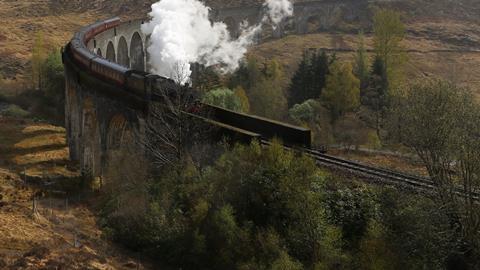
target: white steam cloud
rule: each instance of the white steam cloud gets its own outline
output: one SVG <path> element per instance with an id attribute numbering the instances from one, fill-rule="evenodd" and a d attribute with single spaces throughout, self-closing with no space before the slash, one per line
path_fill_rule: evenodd
<path id="1" fill-rule="evenodd" d="M 162 0 L 152 5 L 151 21 L 142 26 L 142 30 L 146 35 L 151 35 L 150 44 L 147 49 L 150 55 L 151 71 L 162 76 L 173 78 L 182 83 L 188 82 L 190 77 L 190 63 L 198 62 L 206 66 L 217 66 L 220 71 L 224 73 L 234 71 L 239 67 L 239 63 L 247 51 L 248 46 L 253 44 L 255 36 L 261 31 L 263 24 L 270 20 L 275 26 L 287 16 L 291 16 L 293 12 L 293 5 L 287 0 L 267 0 L 264 5 L 268 11 L 259 24 L 250 27 L 246 21 L 240 27 L 240 36 L 236 39 L 232 38 L 224 22 L 210 22 L 209 17 L 210 9 L 198 0 Z"/>
<path id="2" fill-rule="evenodd" d="M 264 4 L 264 6 L 268 8 L 269 16 L 270 20 L 272 21 L 274 29 L 284 18 L 294 15 L 293 14 L 293 4 L 288 0 L 266 0 Z"/>

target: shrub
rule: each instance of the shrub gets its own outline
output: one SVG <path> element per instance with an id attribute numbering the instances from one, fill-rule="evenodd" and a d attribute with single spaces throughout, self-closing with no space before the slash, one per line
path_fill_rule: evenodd
<path id="1" fill-rule="evenodd" d="M 16 105 L 9 105 L 6 109 L 1 112 L 2 115 L 11 117 L 22 118 L 28 117 L 30 114 L 29 112 L 24 110 L 20 107 Z"/>
<path id="2" fill-rule="evenodd" d="M 236 94 L 231 90 L 227 88 L 218 88 L 208 92 L 204 95 L 203 100 L 205 103 L 217 106 L 231 110 L 236 111 L 242 111 L 242 102 Z"/>

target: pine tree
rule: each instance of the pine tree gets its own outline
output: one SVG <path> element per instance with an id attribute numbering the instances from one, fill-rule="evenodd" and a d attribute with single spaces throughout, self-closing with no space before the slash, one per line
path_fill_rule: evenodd
<path id="1" fill-rule="evenodd" d="M 322 90 L 325 86 L 326 82 L 326 78 L 329 73 L 330 60 L 327 54 L 323 51 L 315 57 L 315 58 L 312 62 L 313 69 L 313 73 L 311 74 L 312 78 L 312 93 L 307 99 L 313 98 L 315 99 L 321 97 Z"/>
<path id="2" fill-rule="evenodd" d="M 375 118 L 375 126 L 378 136 L 380 132 L 380 125 L 388 105 L 389 96 L 388 91 L 388 78 L 386 68 L 382 59 L 378 56 L 376 56 L 371 69 L 371 74 L 368 83 L 367 87 L 361 98 L 362 104 L 370 108 L 374 114 Z"/>
<path id="3" fill-rule="evenodd" d="M 359 41 L 355 59 L 354 73 L 360 81 L 360 90 L 362 95 L 368 85 L 369 76 L 368 59 L 367 53 L 365 47 L 365 39 L 362 31 L 361 33 L 360 31 L 358 39 Z"/>
<path id="4" fill-rule="evenodd" d="M 305 53 L 304 53 L 301 61 L 294 75 L 291 80 L 289 91 L 288 106 L 293 108 L 293 105 L 301 103 L 307 99 L 306 97 L 309 90 L 308 82 L 309 76 L 309 62 Z"/>
<path id="5" fill-rule="evenodd" d="M 323 51 L 320 53 L 304 53 L 301 61 L 297 70 L 292 78 L 288 93 L 290 93 L 288 102 L 290 108 L 296 104 L 300 104 L 309 99 L 317 99 L 321 96 L 322 90 L 326 84 L 326 77 L 329 73 L 329 67 L 335 58 L 330 57 Z"/>

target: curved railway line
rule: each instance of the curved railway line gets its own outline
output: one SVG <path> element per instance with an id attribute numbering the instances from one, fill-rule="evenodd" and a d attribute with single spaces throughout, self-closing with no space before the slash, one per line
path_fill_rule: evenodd
<path id="1" fill-rule="evenodd" d="M 310 148 L 311 142 L 310 130 L 265 118 L 235 112 L 213 106 L 206 105 L 213 114 L 207 120 L 237 137 L 249 140 L 259 140 L 262 145 L 267 146 L 272 143 L 267 139 L 278 137 L 288 145 L 294 145 L 293 147 L 285 146 L 285 148 L 298 152 L 302 152 L 313 158 L 319 166 L 324 166 L 335 170 L 339 170 L 375 182 L 393 185 L 408 188 L 418 192 L 431 193 L 436 192 L 437 186 L 431 179 L 371 166 L 329 155 L 324 152 Z M 114 18 L 85 27 L 75 35 L 64 51 L 63 55 L 64 63 L 76 74 L 74 82 L 83 82 L 85 77 L 90 76 L 102 82 L 113 85 L 115 96 L 119 98 L 125 96 L 128 101 L 132 103 L 132 96 L 144 102 L 151 102 L 158 85 L 167 89 L 172 83 L 170 79 L 129 69 L 118 64 L 107 60 L 95 54 L 86 47 L 86 43 L 100 33 L 116 27 L 120 24 L 120 18 Z M 460 186 L 456 186 L 452 192 L 459 197 L 470 197 Z M 480 201 L 480 192 L 476 190 L 471 194 L 474 201 Z M 80 77 L 81 72 L 85 73 Z"/>
<path id="2" fill-rule="evenodd" d="M 368 178 L 387 184 L 413 189 L 416 191 L 425 192 L 435 192 L 436 186 L 434 182 L 430 179 L 425 177 L 417 176 L 386 169 L 367 165 L 354 161 L 349 160 L 326 154 L 326 153 L 308 148 L 298 148 L 285 146 L 286 149 L 304 153 L 313 158 L 318 165 L 349 172 L 362 178 Z M 460 197 L 466 197 L 464 190 L 460 187 L 456 187 L 453 192 Z M 472 194 L 475 201 L 480 201 L 480 192 L 476 191 Z M 260 144 L 267 146 L 271 144 L 268 140 L 262 140 Z"/>

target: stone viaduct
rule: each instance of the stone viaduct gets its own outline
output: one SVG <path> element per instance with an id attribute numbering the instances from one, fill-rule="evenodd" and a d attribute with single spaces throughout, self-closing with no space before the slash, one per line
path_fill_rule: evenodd
<path id="1" fill-rule="evenodd" d="M 149 112 L 154 103 L 153 98 L 158 90 L 171 87 L 169 80 L 147 73 L 149 69 L 147 48 L 150 39 L 140 31 L 142 20 L 121 23 L 117 20 L 98 27 L 101 31 L 90 33 L 87 28 L 83 34 L 90 37 L 84 37 L 78 32 L 68 47 L 86 49 L 78 55 L 63 53 L 66 79 L 66 120 L 67 138 L 70 150 L 71 159 L 79 161 L 83 172 L 98 178 L 104 174 L 109 160 L 122 145 L 126 145 L 133 141 L 145 140 L 147 125 L 150 116 Z M 355 10 L 361 1 L 349 0 L 344 1 L 327 0 L 297 3 L 294 7 L 294 16 L 290 20 L 283 22 L 277 30 L 269 34 L 278 37 L 292 33 L 302 34 L 311 31 L 308 27 L 309 22 L 316 21 L 321 29 L 328 29 L 340 19 L 355 20 L 357 16 Z M 223 21 L 228 25 L 234 36 L 238 34 L 239 24 L 245 20 L 255 24 L 262 18 L 262 7 L 230 8 L 212 11 L 212 20 Z M 244 115 L 235 115 L 231 117 L 244 119 L 240 122 L 263 128 L 268 126 L 286 133 L 291 131 L 292 127 L 279 123 Z M 138 87 L 124 86 L 137 76 L 140 71 L 143 79 L 132 82 Z M 309 137 L 311 131 L 301 130 L 302 134 Z M 248 128 L 247 127 L 244 134 L 255 136 L 253 132 L 249 133 Z M 236 127 L 221 127 L 237 131 Z M 267 134 L 271 131 L 263 129 Z"/>

